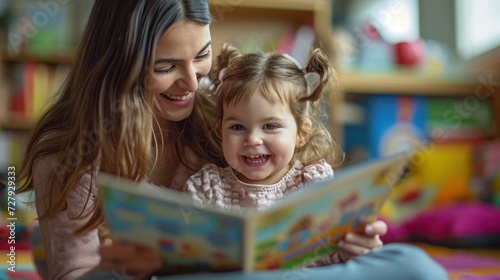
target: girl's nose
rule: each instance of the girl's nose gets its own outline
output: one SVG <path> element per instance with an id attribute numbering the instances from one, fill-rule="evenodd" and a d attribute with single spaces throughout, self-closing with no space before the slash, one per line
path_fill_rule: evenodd
<path id="1" fill-rule="evenodd" d="M 261 145 L 263 142 L 261 136 L 256 133 L 249 133 L 249 134 L 246 139 L 245 143 L 252 146 Z"/>

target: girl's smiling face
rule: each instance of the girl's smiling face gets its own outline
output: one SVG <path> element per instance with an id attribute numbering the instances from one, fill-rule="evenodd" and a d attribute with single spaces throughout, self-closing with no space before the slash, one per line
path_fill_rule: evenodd
<path id="1" fill-rule="evenodd" d="M 247 102 L 241 101 L 224 107 L 222 123 L 222 139 L 224 156 L 229 164 L 237 173 L 238 178 L 244 182 L 254 184 L 263 184 L 267 185 L 277 183 L 288 171 L 290 167 L 290 162 L 294 154 L 297 140 L 297 126 L 288 104 L 279 103 L 273 104 L 265 98 L 258 89 Z"/>
<path id="2" fill-rule="evenodd" d="M 155 113 L 159 120 L 176 122 L 187 118 L 192 112 L 194 105 L 194 96 L 197 89 L 199 80 L 210 72 L 212 58 L 211 39 L 209 25 L 188 21 L 180 21 L 173 24 L 163 35 L 160 39 L 155 54 L 154 66 L 153 93 L 158 105 L 155 109 Z"/>

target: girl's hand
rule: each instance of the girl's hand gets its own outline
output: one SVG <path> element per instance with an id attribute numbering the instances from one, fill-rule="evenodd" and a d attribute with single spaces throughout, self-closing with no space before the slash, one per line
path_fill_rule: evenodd
<path id="1" fill-rule="evenodd" d="M 101 261 L 96 270 L 106 270 L 121 276 L 132 276 L 136 279 L 144 278 L 150 275 L 162 267 L 163 263 L 159 253 L 151 248 L 146 246 L 115 241 L 111 242 L 111 240 L 107 239 L 100 248 Z"/>
<path id="2" fill-rule="evenodd" d="M 366 225 L 364 233 L 355 233 L 351 232 L 346 235 L 344 239 L 339 242 L 340 252 L 339 250 L 339 255 L 342 261 L 347 261 L 360 255 L 367 253 L 371 250 L 377 248 L 382 247 L 383 243 L 380 239 L 380 235 L 383 235 L 387 233 L 387 224 L 382 221 L 376 221 Z"/>

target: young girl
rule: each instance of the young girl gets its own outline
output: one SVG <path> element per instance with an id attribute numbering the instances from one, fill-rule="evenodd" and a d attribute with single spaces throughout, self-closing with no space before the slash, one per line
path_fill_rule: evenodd
<path id="1" fill-rule="evenodd" d="M 261 207 L 269 205 L 273 201 L 306 184 L 334 176 L 331 166 L 334 160 L 336 147 L 328 131 L 319 119 L 321 111 L 317 105 L 325 93 L 325 86 L 335 78 L 335 73 L 325 56 L 319 49 L 314 51 L 307 66 L 303 70 L 291 56 L 276 54 L 240 54 L 235 48 L 224 45 L 218 58 L 218 86 L 214 93 L 219 100 L 219 122 L 213 135 L 213 142 L 222 141 L 223 155 L 230 167 L 222 168 L 212 164 L 206 165 L 189 179 L 184 189 L 196 199 L 213 202 L 222 207 L 245 207 L 252 206 Z"/>
<path id="2" fill-rule="evenodd" d="M 328 131 L 320 120 L 321 112 L 318 102 L 327 94 L 326 87 L 336 79 L 336 74 L 323 52 L 319 49 L 314 50 L 304 70 L 291 56 L 265 53 L 241 54 L 235 48 L 224 45 L 218 58 L 218 84 L 215 94 L 219 102 L 219 122 L 213 135 L 213 142 L 221 141 L 224 156 L 229 166 L 224 168 L 213 164 L 207 164 L 187 181 L 185 191 L 200 202 L 211 202 L 223 208 L 255 207 L 260 208 L 268 206 L 276 200 L 310 183 L 333 177 L 333 170 L 331 166 L 334 162 L 337 148 Z"/>

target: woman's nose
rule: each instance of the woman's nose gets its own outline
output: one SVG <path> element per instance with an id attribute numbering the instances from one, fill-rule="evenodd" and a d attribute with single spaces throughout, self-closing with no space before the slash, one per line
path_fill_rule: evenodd
<path id="1" fill-rule="evenodd" d="M 192 92 L 196 91 L 198 88 L 198 80 L 204 76 L 194 65 L 189 65 L 183 72 L 183 77 L 181 77 L 179 86 L 183 89 L 187 91 Z"/>

